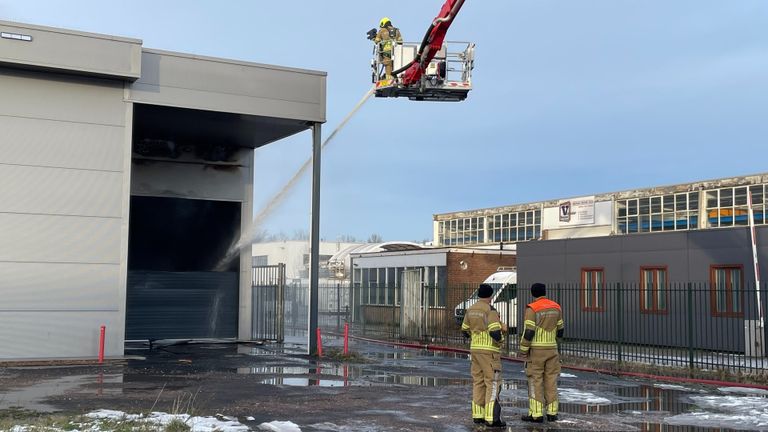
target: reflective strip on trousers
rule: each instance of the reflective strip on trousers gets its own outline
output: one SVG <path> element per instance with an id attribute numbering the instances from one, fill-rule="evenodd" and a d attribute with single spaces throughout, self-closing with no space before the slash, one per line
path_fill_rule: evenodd
<path id="1" fill-rule="evenodd" d="M 490 423 L 500 419 L 494 417 L 494 410 L 495 406 L 498 402 L 500 381 L 500 371 L 494 371 L 494 376 L 492 385 L 492 389 L 490 397 L 490 401 L 486 403 L 485 408 L 485 420 Z"/>
<path id="2" fill-rule="evenodd" d="M 530 398 L 529 401 L 529 415 L 535 418 L 543 417 L 544 404 L 538 400 Z"/>
<path id="3" fill-rule="evenodd" d="M 547 414 L 551 415 L 555 415 L 558 414 L 559 408 L 559 404 L 558 400 L 548 404 L 546 408 L 547 412 Z"/>
<path id="4" fill-rule="evenodd" d="M 485 407 L 477 404 L 473 401 L 472 402 L 472 418 L 475 419 L 484 419 L 485 413 Z"/>

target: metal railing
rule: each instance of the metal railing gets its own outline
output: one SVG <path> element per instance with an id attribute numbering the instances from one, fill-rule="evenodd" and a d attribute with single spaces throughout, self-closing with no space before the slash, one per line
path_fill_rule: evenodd
<path id="1" fill-rule="evenodd" d="M 741 283 L 721 289 L 709 283 L 666 283 L 662 288 L 643 287 L 636 283 L 606 283 L 587 288 L 579 283 L 548 284 L 548 297 L 561 304 L 566 328 L 565 337 L 560 345 L 560 353 L 579 359 L 608 361 L 619 367 L 637 364 L 683 368 L 691 370 L 719 370 L 734 373 L 763 374 L 768 366 L 765 349 L 766 329 L 760 327 L 756 286 Z M 419 331 L 412 333 L 413 325 L 404 325 L 404 312 L 399 301 L 404 296 L 388 294 L 400 291 L 399 287 L 363 286 L 349 287 L 349 318 L 355 333 L 375 338 L 459 346 L 467 346 L 460 329 L 461 316 L 457 316 L 456 306 L 462 309 L 478 285 L 463 285 L 450 286 L 423 286 L 419 295 L 423 301 L 417 306 L 418 316 L 409 318 Z M 495 305 L 503 319 L 509 321 L 510 333 L 504 343 L 504 350 L 511 354 L 518 350 L 519 336 L 514 329 L 521 329 L 526 305 L 532 301 L 528 288 L 516 290 L 512 301 L 499 301 Z M 766 300 L 766 285 L 760 287 L 764 311 Z"/>

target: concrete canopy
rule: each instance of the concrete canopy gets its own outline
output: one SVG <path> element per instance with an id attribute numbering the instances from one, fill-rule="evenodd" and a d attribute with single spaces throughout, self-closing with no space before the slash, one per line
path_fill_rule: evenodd
<path id="1" fill-rule="evenodd" d="M 306 121 L 259 116 L 152 105 L 136 104 L 134 119 L 134 142 L 146 139 L 155 140 L 176 140 L 186 143 L 221 142 L 229 146 L 249 148 L 254 149 L 310 128 Z"/>

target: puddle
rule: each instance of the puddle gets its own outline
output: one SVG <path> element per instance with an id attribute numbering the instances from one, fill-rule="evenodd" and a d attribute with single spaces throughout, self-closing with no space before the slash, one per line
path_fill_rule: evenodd
<path id="1" fill-rule="evenodd" d="M 472 385 L 472 380 L 468 378 L 449 378 L 435 377 L 404 375 L 392 375 L 380 374 L 382 375 L 365 376 L 364 379 L 368 381 L 383 384 L 414 385 L 424 387 L 460 386 Z"/>
<path id="2" fill-rule="evenodd" d="M 294 366 L 261 366 L 257 367 L 243 367 L 237 368 L 237 374 L 258 375 L 281 375 L 285 374 L 292 375 L 305 375 L 310 374 L 310 370 L 308 367 Z"/>
<path id="3" fill-rule="evenodd" d="M 256 375 L 263 375 L 267 376 L 259 383 L 275 385 L 300 386 L 341 387 L 352 385 L 352 378 L 360 376 L 360 369 L 346 365 L 334 365 L 330 367 L 323 366 L 319 367 L 297 366 L 268 366 L 246 367 L 237 368 L 237 374 Z"/>
<path id="4" fill-rule="evenodd" d="M 662 425 L 670 418 L 669 426 L 680 426 L 684 425 L 705 426 L 704 418 L 700 413 L 693 416 L 677 414 L 714 406 L 725 407 L 730 405 L 722 399 L 696 399 L 702 398 L 700 389 L 680 386 L 671 386 L 656 384 L 641 384 L 626 382 L 616 385 L 609 383 L 585 383 L 579 385 L 571 380 L 564 386 L 561 380 L 558 392 L 561 412 L 565 413 L 565 418 L 576 423 L 566 425 L 570 427 L 587 427 L 583 422 L 598 421 L 593 415 L 598 415 L 602 421 L 608 421 L 625 426 L 632 425 L 641 425 L 641 430 L 645 430 L 642 425 Z M 528 404 L 527 382 L 520 381 L 513 385 L 504 385 L 500 395 L 503 405 L 526 409 Z M 766 420 L 768 422 L 768 399 L 745 395 L 744 400 L 732 402 L 746 410 L 751 406 L 754 412 L 760 406 L 765 406 Z M 568 414 L 579 416 L 584 415 L 588 416 L 580 419 L 568 417 Z M 623 430 L 631 430 L 635 427 L 628 427 Z M 515 383 L 509 381 L 505 384 Z"/>
<path id="5" fill-rule="evenodd" d="M 382 360 L 420 360 L 425 361 L 431 358 L 454 359 L 468 359 L 468 354 L 436 351 L 423 351 L 413 350 L 411 351 L 381 352 L 365 352 L 361 354 L 367 358 Z"/>
<path id="6" fill-rule="evenodd" d="M 123 374 L 100 374 L 96 375 L 76 375 L 47 380 L 18 389 L 0 390 L 0 410 L 12 407 L 23 407 L 27 409 L 43 412 L 51 412 L 58 411 L 55 407 L 45 402 L 47 398 L 64 395 L 76 390 L 80 393 L 86 393 L 98 395 L 111 394 L 119 394 L 123 391 L 119 387 L 109 386 L 105 389 L 102 384 L 114 384 L 123 382 Z"/>
<path id="7" fill-rule="evenodd" d="M 287 354 L 291 355 L 302 354 L 306 354 L 306 346 L 289 344 L 279 345 L 281 344 L 275 344 L 253 345 L 239 344 L 237 347 L 237 353 L 252 356 L 277 356 Z"/>
<path id="8" fill-rule="evenodd" d="M 265 366 L 243 367 L 237 368 L 237 374 L 269 376 L 260 383 L 281 385 L 304 386 L 341 386 L 379 384 L 402 385 L 411 385 L 425 387 L 458 386 L 468 386 L 472 384 L 471 378 L 465 374 L 457 377 L 444 377 L 395 373 L 379 367 L 367 367 L 363 365 L 333 364 L 322 364 L 318 366 Z"/>
<path id="9" fill-rule="evenodd" d="M 262 384 L 278 385 L 283 385 L 297 387 L 308 387 L 312 386 L 327 387 L 345 387 L 350 385 L 349 381 L 329 379 L 301 378 L 297 377 L 275 377 L 261 380 Z"/>

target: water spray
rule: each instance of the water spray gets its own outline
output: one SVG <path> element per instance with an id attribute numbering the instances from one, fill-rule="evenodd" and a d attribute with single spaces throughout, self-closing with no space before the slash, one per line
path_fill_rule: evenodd
<path id="1" fill-rule="evenodd" d="M 257 214 L 247 232 L 243 233 L 238 240 L 234 241 L 221 261 L 215 266 L 215 271 L 222 271 L 232 259 L 239 254 L 241 250 L 250 246 L 254 239 L 254 233 L 259 232 L 258 228 L 265 222 L 275 209 L 279 206 L 310 167 L 313 158 L 309 157 L 305 162 L 296 172 L 292 177 L 268 202 Z M 325 148 L 345 126 L 348 122 L 374 93 L 375 88 L 373 87 L 367 91 L 363 97 L 325 140 L 321 145 L 321 150 Z"/>

